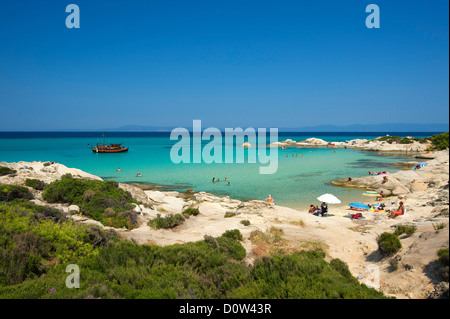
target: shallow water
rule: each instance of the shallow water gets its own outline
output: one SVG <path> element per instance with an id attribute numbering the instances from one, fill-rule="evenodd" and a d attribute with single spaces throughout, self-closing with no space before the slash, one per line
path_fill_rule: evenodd
<path id="1" fill-rule="evenodd" d="M 304 209 L 311 204 L 318 204 L 317 197 L 325 193 L 330 193 L 340 198 L 343 203 L 358 201 L 368 202 L 368 198 L 361 195 L 361 190 L 341 188 L 330 185 L 331 180 L 366 175 L 368 171 L 397 171 L 402 168 L 388 165 L 406 160 L 402 156 L 378 156 L 374 153 L 345 149 L 312 148 L 278 150 L 278 171 L 272 175 L 259 175 L 259 163 L 208 164 L 204 163 L 194 164 L 174 164 L 170 158 L 170 150 L 175 141 L 170 141 L 168 134 L 118 133 L 109 133 L 105 143 L 119 142 L 129 147 L 129 152 L 116 154 L 96 154 L 91 151 L 89 146 L 102 142 L 100 133 L 64 133 L 40 134 L 32 135 L 28 134 L 0 133 L 0 161 L 12 162 L 25 161 L 54 161 L 70 167 L 75 167 L 106 179 L 121 182 L 133 182 L 164 185 L 169 185 L 166 189 L 205 191 L 221 196 L 228 196 L 242 200 L 257 199 L 264 200 L 270 193 L 278 205 Z M 279 141 L 288 138 L 299 141 L 311 137 L 319 137 L 328 141 L 343 141 L 363 137 L 360 135 L 320 135 L 315 133 L 310 135 L 301 134 L 280 136 Z M 235 150 L 236 146 L 226 145 L 223 150 L 223 157 L 228 149 Z M 364 139 L 376 138 L 382 134 L 371 135 L 364 134 Z M 220 182 L 212 183 L 212 177 L 219 178 Z M 230 180 L 231 186 L 222 180 L 226 177 Z M 143 177 L 135 177 L 138 172 Z M 420 135 L 416 137 L 427 136 L 431 134 Z M 120 167 L 121 173 L 115 170 Z"/>

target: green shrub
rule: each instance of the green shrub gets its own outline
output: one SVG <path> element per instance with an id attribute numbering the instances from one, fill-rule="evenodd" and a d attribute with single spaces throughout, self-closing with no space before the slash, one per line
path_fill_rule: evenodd
<path id="1" fill-rule="evenodd" d="M 15 199 L 31 199 L 34 197 L 33 196 L 28 189 L 28 188 L 20 186 L 12 185 L 0 185 L 0 202 L 3 201 L 11 201 Z"/>
<path id="2" fill-rule="evenodd" d="M 445 132 L 447 133 L 444 133 L 432 136 L 430 139 L 432 141 L 433 145 L 434 148 L 438 150 L 444 150 L 449 148 L 449 132 Z"/>
<path id="3" fill-rule="evenodd" d="M 440 249 L 438 252 L 439 260 L 441 264 L 440 273 L 443 280 L 447 282 L 449 281 L 450 274 L 449 259 L 449 250 L 448 248 L 446 249 Z"/>
<path id="4" fill-rule="evenodd" d="M 226 212 L 224 218 L 230 218 L 236 216 L 237 214 L 233 212 Z"/>
<path id="5" fill-rule="evenodd" d="M 15 284 L 20 283 L 27 279 L 40 276 L 44 271 L 44 267 L 41 263 L 41 260 L 49 255 L 50 244 L 42 238 L 30 232 L 20 233 L 12 236 L 13 249 L 0 248 L 0 282 L 11 284 Z"/>
<path id="6" fill-rule="evenodd" d="M 222 236 L 223 237 L 225 237 L 233 239 L 238 241 L 242 241 L 243 237 L 239 230 L 237 229 L 233 230 L 229 230 L 225 232 Z"/>
<path id="7" fill-rule="evenodd" d="M 171 214 L 164 217 L 163 217 L 159 214 L 158 213 L 157 217 L 149 221 L 148 224 L 151 227 L 155 229 L 167 229 L 176 227 L 182 224 L 185 220 L 185 218 L 180 214 L 174 214 L 176 215 Z"/>
<path id="8" fill-rule="evenodd" d="M 46 183 L 40 180 L 36 179 L 26 179 L 25 185 L 32 188 L 36 190 L 43 190 L 46 184 Z"/>
<path id="9" fill-rule="evenodd" d="M 400 144 L 412 144 L 414 141 L 408 138 L 402 138 L 398 141 L 399 143 Z"/>
<path id="10" fill-rule="evenodd" d="M 416 232 L 417 228 L 416 226 L 412 225 L 398 225 L 394 233 L 397 236 L 399 236 L 403 234 L 406 234 L 408 237 L 412 235 Z"/>
<path id="11" fill-rule="evenodd" d="M 9 168 L 8 167 L 4 167 L 0 166 L 0 176 L 8 175 L 17 173 L 17 171 Z"/>
<path id="12" fill-rule="evenodd" d="M 80 179 L 73 178 L 70 174 L 62 175 L 60 180 L 55 181 L 45 186 L 42 196 L 47 202 L 54 203 L 67 203 L 79 206 L 81 213 L 100 222 L 104 225 L 120 228 L 125 227 L 128 229 L 132 229 L 136 227 L 137 223 L 135 222 L 136 216 L 132 213 L 133 207 L 132 203 L 138 203 L 132 199 L 130 193 L 123 190 L 118 187 L 118 183 L 113 181 L 100 181 Z M 107 209 L 109 214 L 104 215 Z"/>
<path id="13" fill-rule="evenodd" d="M 392 258 L 389 262 L 391 271 L 397 271 L 399 267 L 399 258 Z"/>
<path id="14" fill-rule="evenodd" d="M 438 251 L 439 261 L 445 266 L 449 266 L 449 250 L 448 248 L 446 249 L 441 249 Z"/>
<path id="15" fill-rule="evenodd" d="M 197 216 L 199 213 L 199 209 L 197 208 L 188 208 L 181 213 L 183 214 Z"/>
<path id="16" fill-rule="evenodd" d="M 446 228 L 447 224 L 443 222 L 435 224 L 433 224 L 433 228 L 437 231 L 441 230 Z"/>
<path id="17" fill-rule="evenodd" d="M 14 204 L 19 204 L 21 208 L 24 208 L 29 210 L 35 212 L 35 218 L 38 219 L 51 220 L 55 222 L 63 221 L 67 221 L 67 219 L 65 215 L 61 210 L 47 206 L 41 206 L 30 203 L 32 202 L 25 201 L 27 202 L 15 200 L 11 202 Z"/>
<path id="18" fill-rule="evenodd" d="M 2 292 L 2 286 L 19 284 L 24 281 L 35 280 L 41 281 L 40 276 L 52 270 L 56 265 L 69 262 L 75 263 L 85 256 L 95 252 L 96 246 L 106 245 L 112 236 L 98 229 L 94 230 L 86 226 L 77 224 L 60 216 L 54 217 L 59 211 L 46 207 L 39 206 L 24 202 L 12 201 L 5 203 L 0 203 L 0 296 Z"/>
<path id="19" fill-rule="evenodd" d="M 378 237 L 378 243 L 379 249 L 383 256 L 389 256 L 394 254 L 398 252 L 402 247 L 401 243 L 397 236 L 394 234 L 387 233 L 385 232 Z"/>
<path id="20" fill-rule="evenodd" d="M 330 262 L 330 267 L 337 271 L 343 276 L 348 279 L 353 278 L 353 277 L 346 263 L 339 259 L 332 259 Z"/>
<path id="21" fill-rule="evenodd" d="M 242 220 L 240 223 L 245 226 L 249 226 L 251 224 L 249 220 Z"/>

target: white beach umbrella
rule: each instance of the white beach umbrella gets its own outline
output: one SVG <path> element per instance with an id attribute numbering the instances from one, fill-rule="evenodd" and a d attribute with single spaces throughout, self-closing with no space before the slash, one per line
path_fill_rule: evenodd
<path id="1" fill-rule="evenodd" d="M 330 204 L 340 204 L 341 202 L 338 198 L 331 194 L 325 194 L 317 198 L 319 201 L 324 202 Z"/>

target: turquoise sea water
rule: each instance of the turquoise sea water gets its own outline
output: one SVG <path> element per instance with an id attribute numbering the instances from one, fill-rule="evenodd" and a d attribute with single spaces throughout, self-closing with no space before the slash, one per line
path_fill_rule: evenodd
<path id="1" fill-rule="evenodd" d="M 163 185 L 167 185 L 167 190 L 171 189 L 183 191 L 189 188 L 198 191 L 205 191 L 221 196 L 228 196 L 242 200 L 257 199 L 264 200 L 270 193 L 278 205 L 304 209 L 312 203 L 318 204 L 317 197 L 325 193 L 332 193 L 346 203 L 353 201 L 367 201 L 360 190 L 340 188 L 330 185 L 331 180 L 366 175 L 368 170 L 396 172 L 399 168 L 388 164 L 404 161 L 404 156 L 378 156 L 374 153 L 345 149 L 337 149 L 335 154 L 333 149 L 311 148 L 278 150 L 278 170 L 276 174 L 268 175 L 259 174 L 260 163 L 206 164 L 174 164 L 170 158 L 170 150 L 175 141 L 171 141 L 168 134 L 146 133 L 107 133 L 106 143 L 121 143 L 130 148 L 129 152 L 117 154 L 94 154 L 88 146 L 103 142 L 100 133 L 0 133 L 0 161 L 12 162 L 25 161 L 54 161 L 70 167 L 75 167 L 106 179 L 121 182 L 134 182 Z M 322 138 L 328 141 L 343 141 L 359 138 L 373 139 L 386 133 L 352 135 L 348 134 L 302 133 L 280 134 L 279 141 L 289 138 L 299 141 L 312 137 Z M 398 133 L 394 135 L 422 137 L 433 135 L 432 133 Z M 224 151 L 235 149 L 235 145 L 225 145 Z M 219 178 L 220 182 L 212 183 L 212 177 Z M 230 180 L 231 186 L 222 180 L 226 177 Z M 143 177 L 135 177 L 138 172 Z M 121 168 L 121 172 L 116 172 L 117 168 Z"/>

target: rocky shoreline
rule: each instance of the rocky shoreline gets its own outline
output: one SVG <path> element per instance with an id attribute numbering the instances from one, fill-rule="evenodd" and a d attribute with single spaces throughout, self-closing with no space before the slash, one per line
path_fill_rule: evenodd
<path id="1" fill-rule="evenodd" d="M 255 200 L 244 202 L 226 197 L 221 198 L 204 192 L 164 192 L 157 190 L 145 190 L 133 185 L 119 183 L 119 187 L 129 192 L 135 200 L 141 203 L 134 208 L 139 220 L 139 227 L 131 230 L 123 229 L 115 229 L 123 238 L 132 240 L 140 244 L 170 245 L 201 240 L 206 236 L 219 236 L 228 230 L 239 229 L 244 237 L 242 244 L 247 251 L 246 262 L 250 264 L 261 254 L 262 247 L 251 239 L 253 232 L 259 231 L 264 233 L 270 229 L 280 229 L 283 234 L 284 249 L 294 252 L 319 246 L 326 251 L 328 259 L 339 258 L 347 263 L 352 274 L 363 282 L 368 266 L 374 264 L 379 267 L 381 277 L 380 288 L 385 294 L 401 298 L 427 298 L 436 294 L 443 289 L 448 292 L 448 285 L 442 284 L 433 273 L 433 264 L 437 259 L 436 250 L 449 247 L 448 221 L 449 217 L 449 193 L 448 180 L 449 166 L 448 151 L 433 153 L 434 159 L 428 161 L 428 165 L 416 171 L 405 170 L 392 174 L 387 174 L 388 182 L 383 183 L 383 176 L 370 176 L 356 177 L 350 182 L 343 180 L 334 181 L 333 185 L 344 187 L 354 187 L 379 191 L 390 194 L 389 201 L 397 203 L 400 199 L 405 202 L 407 210 L 405 215 L 393 220 L 387 218 L 387 214 L 368 212 L 363 220 L 353 220 L 346 218 L 350 212 L 344 208 L 330 208 L 330 217 L 320 218 L 304 212 Z M 17 173 L 0 177 L 0 184 L 24 185 L 26 179 L 37 179 L 49 183 L 68 173 L 78 178 L 102 180 L 98 177 L 57 163 L 28 162 L 0 163 L 0 166 L 8 167 L 17 171 Z M 377 238 L 384 231 L 390 232 L 401 224 L 415 225 L 417 229 L 416 234 L 402 240 L 404 248 L 394 257 L 400 260 L 399 270 L 390 271 L 389 260 L 381 257 L 378 251 Z M 187 218 L 183 224 L 173 229 L 153 229 L 148 226 L 148 221 L 158 216 L 182 213 L 187 208 L 197 208 L 200 215 Z M 34 204 L 51 206 L 61 210 L 70 218 L 79 223 L 95 224 L 106 229 L 110 228 L 81 215 L 78 207 L 60 204 L 49 204 L 42 200 L 41 192 L 30 188 L 35 198 Z M 439 231 L 434 230 L 435 223 L 446 223 L 448 227 Z"/>
<path id="2" fill-rule="evenodd" d="M 299 148 L 308 147 L 306 148 L 315 147 L 349 148 L 365 151 L 390 153 L 389 152 L 398 154 L 400 152 L 407 153 L 411 153 L 422 156 L 416 153 L 424 152 L 432 146 L 432 142 L 425 142 L 421 143 L 412 139 L 412 136 L 409 144 L 390 143 L 380 138 L 374 140 L 356 139 L 344 142 L 330 142 L 317 138 L 310 138 L 303 141 L 297 141 L 289 139 L 279 142 L 269 144 L 269 146 L 284 147 L 292 147 Z M 431 153 L 429 157 L 425 156 L 426 159 L 431 159 L 433 155 Z"/>

